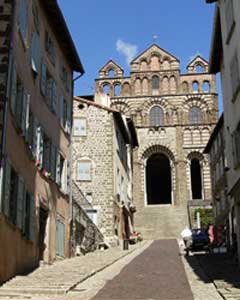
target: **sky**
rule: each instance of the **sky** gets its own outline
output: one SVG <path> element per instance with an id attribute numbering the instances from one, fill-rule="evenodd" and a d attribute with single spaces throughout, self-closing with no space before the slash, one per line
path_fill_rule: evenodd
<path id="1" fill-rule="evenodd" d="M 180 59 L 181 65 L 181 71 L 185 74 L 187 65 L 193 57 L 199 54 L 208 60 L 209 56 L 212 31 L 214 9 L 214 5 L 205 4 L 205 0 L 147 0 L 123 0 L 119 1 L 109 0 L 89 0 L 85 1 L 75 0 L 58 0 L 61 9 L 85 70 L 85 74 L 75 84 L 75 95 L 84 95 L 93 94 L 95 89 L 95 79 L 98 78 L 98 71 L 111 58 L 122 67 L 125 75 L 129 75 L 129 62 L 135 57 L 146 49 L 155 41 L 161 47 Z M 221 99 L 221 93 L 220 96 L 220 111 L 222 110 Z M 219 94 L 220 92 L 220 85 L 218 80 Z"/>

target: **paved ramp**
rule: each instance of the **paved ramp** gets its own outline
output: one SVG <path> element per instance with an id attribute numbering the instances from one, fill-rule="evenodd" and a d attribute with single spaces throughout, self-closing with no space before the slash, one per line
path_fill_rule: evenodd
<path id="1" fill-rule="evenodd" d="M 107 283 L 104 287 L 92 300 L 174 300 L 194 300 L 189 286 L 179 252 L 178 244 L 176 240 L 157 240 L 148 248 L 144 252 L 138 256 L 128 265 L 112 280 Z"/>

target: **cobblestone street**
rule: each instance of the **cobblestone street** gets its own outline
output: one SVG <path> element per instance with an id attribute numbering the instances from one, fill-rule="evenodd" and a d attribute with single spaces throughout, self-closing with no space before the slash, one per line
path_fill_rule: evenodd
<path id="1" fill-rule="evenodd" d="M 131 245 L 129 250 L 125 251 L 119 248 L 91 253 L 84 256 L 58 262 L 51 266 L 43 266 L 27 276 L 18 276 L 0 288 L 0 300 L 15 299 L 20 300 L 25 299 L 40 300 L 111 300 L 150 300 L 219 300 L 223 299 L 232 300 L 240 299 L 239 281 L 240 273 L 235 263 L 225 255 L 192 254 L 188 257 L 183 256 L 175 240 L 161 240 L 153 242 L 142 242 L 135 245 Z"/>

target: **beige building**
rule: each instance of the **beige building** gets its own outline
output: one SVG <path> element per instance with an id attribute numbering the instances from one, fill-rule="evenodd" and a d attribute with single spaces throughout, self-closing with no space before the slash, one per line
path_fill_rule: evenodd
<path id="1" fill-rule="evenodd" d="M 228 174 L 228 192 L 230 196 L 230 203 L 236 224 L 237 228 L 237 234 L 238 246 L 240 243 L 240 163 L 240 80 L 240 47 L 239 43 L 240 33 L 240 15 L 239 17 L 240 3 L 238 0 L 219 1 L 208 0 L 207 3 L 217 2 L 215 12 L 213 33 L 210 60 L 210 71 L 213 73 L 221 72 L 221 78 L 223 98 L 224 114 L 224 122 L 226 141 L 226 153 L 229 169 Z M 240 247 L 238 250 L 238 256 L 240 259 Z"/>
<path id="2" fill-rule="evenodd" d="M 222 241 L 218 241 L 216 236 L 216 244 L 222 242 L 227 243 L 228 246 L 231 246 L 232 242 L 232 237 L 236 230 L 236 226 L 231 203 L 229 200 L 228 190 L 227 175 L 229 169 L 226 156 L 226 144 L 225 140 L 224 119 L 224 115 L 222 114 L 217 124 L 212 133 L 204 152 L 209 155 L 211 172 L 212 192 L 213 196 L 212 201 L 213 210 L 214 214 L 214 223 L 217 233 L 223 237 Z"/>
<path id="3" fill-rule="evenodd" d="M 133 215 L 134 209 L 132 195 L 132 151 L 138 144 L 135 129 L 131 120 L 126 118 L 116 110 L 98 102 L 109 104 L 109 100 L 107 96 L 99 95 L 94 99 L 85 99 L 77 97 L 74 98 L 74 112 L 73 135 L 72 139 L 73 147 L 73 179 L 80 188 L 94 209 L 91 217 L 93 221 L 98 227 L 103 235 L 107 244 L 112 245 L 117 245 L 119 241 L 129 237 L 133 232 Z"/>
<path id="4" fill-rule="evenodd" d="M 0 231 L 0 283 L 17 274 L 29 270 L 38 265 L 39 261 L 52 262 L 58 257 L 69 257 L 69 243 L 70 239 L 69 220 L 70 201 L 69 194 L 69 175 L 70 145 L 73 87 L 72 81 L 73 71 L 83 73 L 84 71 L 56 0 L 27 0 L 7 1 L 1 0 L 1 31 L 6 34 L 1 36 L 1 62 L 5 62 L 4 68 L 7 80 L 4 92 L 5 105 L 4 116 L 5 122 L 4 126 L 5 140 L 1 145 L 3 154 L 1 174 Z M 8 44 L 10 48 L 3 48 Z M 9 14 L 9 18 L 4 17 Z"/>
<path id="5" fill-rule="evenodd" d="M 145 239 L 152 239 L 164 237 L 174 237 L 179 236 L 180 231 L 188 222 L 188 218 L 192 216 L 195 208 L 209 205 L 212 198 L 209 163 L 207 157 L 202 153 L 218 118 L 218 108 L 215 81 L 215 76 L 208 73 L 208 62 L 200 56 L 194 58 L 187 67 L 187 73 L 181 74 L 180 69 L 180 60 L 154 43 L 131 62 L 131 71 L 129 76 L 124 76 L 124 70 L 111 59 L 99 72 L 99 77 L 96 81 L 96 92 L 109 94 L 112 108 L 117 109 L 133 119 L 136 127 L 139 144 L 138 149 L 134 151 L 133 160 L 133 196 L 137 211 L 135 221 L 136 230 L 142 232 Z"/>

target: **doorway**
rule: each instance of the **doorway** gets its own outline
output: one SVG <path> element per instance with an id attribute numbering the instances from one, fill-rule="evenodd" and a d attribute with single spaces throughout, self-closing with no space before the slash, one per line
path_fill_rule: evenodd
<path id="1" fill-rule="evenodd" d="M 171 195 L 172 191 L 171 174 L 171 169 L 170 162 L 167 156 L 161 153 L 151 155 L 147 162 L 146 173 L 147 195 L 147 203 L 148 205 L 171 204 L 172 200 L 172 196 Z"/>
<path id="2" fill-rule="evenodd" d="M 191 183 L 192 195 L 192 199 L 202 199 L 202 183 L 201 172 L 201 168 L 200 163 L 198 159 L 192 159 L 191 162 Z"/>
<path id="3" fill-rule="evenodd" d="M 43 260 L 44 258 L 44 252 L 46 248 L 45 240 L 46 230 L 48 215 L 48 210 L 47 210 L 42 207 L 40 207 L 39 218 L 39 260 Z"/>

